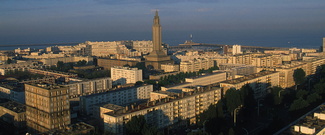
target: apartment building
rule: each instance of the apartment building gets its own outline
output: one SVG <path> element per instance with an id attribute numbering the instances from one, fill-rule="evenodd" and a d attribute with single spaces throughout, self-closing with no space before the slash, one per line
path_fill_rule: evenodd
<path id="1" fill-rule="evenodd" d="M 195 59 L 188 61 L 184 61 L 180 62 L 180 71 L 183 72 L 194 72 L 198 71 L 202 69 L 208 69 L 215 66 L 213 59 L 205 59 L 201 58 L 203 59 Z"/>
<path id="2" fill-rule="evenodd" d="M 26 104 L 27 107 L 26 110 L 27 126 L 30 133 L 37 133 L 46 132 L 50 130 L 63 128 L 70 124 L 70 110 L 68 92 L 68 88 L 64 86 L 60 85 L 55 85 L 44 83 L 40 83 L 25 84 Z"/>
<path id="3" fill-rule="evenodd" d="M 139 64 L 139 61 L 125 60 L 116 59 L 102 58 L 98 58 L 97 65 L 98 63 L 98 66 L 102 67 L 106 70 L 110 70 L 112 67 L 117 66 L 125 66 L 123 65 L 135 66 L 138 62 Z"/>
<path id="4" fill-rule="evenodd" d="M 93 62 L 93 58 L 92 57 L 76 56 L 69 56 L 71 57 L 66 57 L 50 58 L 45 58 L 40 60 L 40 62 L 44 63 L 42 64 L 48 66 L 57 65 L 58 61 L 62 61 L 64 63 L 76 62 L 84 60 L 88 62 Z"/>
<path id="5" fill-rule="evenodd" d="M 196 85 L 203 86 L 208 85 L 224 81 L 226 80 L 226 73 L 224 72 L 217 72 L 212 74 L 202 75 L 197 77 L 187 78 L 185 79 L 185 83 L 183 83 L 176 85 L 164 87 L 161 87 L 162 92 L 163 91 L 167 91 L 176 92 L 182 91 L 183 88 L 190 86 L 198 86 Z"/>
<path id="6" fill-rule="evenodd" d="M 243 87 L 243 86 L 247 84 L 252 87 L 252 88 L 254 91 L 254 95 L 255 99 L 258 99 L 266 95 L 267 93 L 267 88 L 270 86 L 279 86 L 279 72 L 273 71 L 263 71 L 265 72 L 260 72 L 255 74 L 247 75 L 246 76 L 234 79 L 221 82 L 220 83 L 220 87 L 224 89 L 224 92 L 231 88 L 239 89 Z"/>
<path id="7" fill-rule="evenodd" d="M 100 115 L 103 117 L 104 123 L 104 127 L 105 131 L 111 132 L 117 134 L 125 134 L 124 123 L 128 122 L 133 116 L 142 115 L 144 116 L 148 124 L 152 125 L 160 129 L 176 123 L 180 122 L 180 120 L 189 120 L 191 124 L 196 122 L 196 116 L 203 112 L 205 110 L 212 104 L 216 104 L 220 100 L 221 96 L 221 92 L 220 88 L 214 87 L 210 88 L 201 89 L 191 92 L 183 93 L 165 98 L 158 100 L 152 101 L 145 103 L 134 105 L 134 104 L 125 107 L 108 104 L 101 107 L 103 108 Z"/>
<path id="8" fill-rule="evenodd" d="M 153 45 L 152 41 L 148 40 L 149 41 L 142 40 L 144 41 L 132 41 L 132 48 L 136 50 L 137 51 L 141 52 L 143 54 L 147 54 L 153 51 Z"/>
<path id="9" fill-rule="evenodd" d="M 153 85 L 143 85 L 139 86 L 136 86 L 121 88 L 116 89 L 101 93 L 94 94 L 80 97 L 80 109 L 81 113 L 85 115 L 89 115 L 93 114 L 93 109 L 94 105 L 98 104 L 107 103 L 118 105 L 124 105 L 122 104 L 132 103 L 141 100 L 146 100 L 150 98 L 150 94 L 153 90 Z"/>
<path id="10" fill-rule="evenodd" d="M 290 64 L 280 65 L 272 67 L 259 67 L 258 66 L 257 71 L 265 70 L 272 71 L 278 71 L 279 73 L 279 86 L 283 87 L 281 88 L 286 88 L 294 86 L 295 84 L 293 76 L 295 70 L 299 68 L 302 68 L 306 73 L 307 76 L 310 72 L 308 69 L 308 67 L 307 63 L 301 62 L 293 62 Z"/>
<path id="11" fill-rule="evenodd" d="M 135 83 L 139 81 L 143 81 L 142 70 L 142 69 L 126 67 L 116 66 L 111 68 L 111 77 L 114 85 L 120 85 L 132 83 Z"/>
<path id="12" fill-rule="evenodd" d="M 90 79 L 92 80 L 84 79 L 70 79 L 70 81 L 66 84 L 65 84 L 68 88 L 69 98 L 74 98 L 79 97 L 84 95 L 88 95 L 102 92 L 107 91 L 112 88 L 112 79 L 108 77 L 103 77 L 105 78 Z"/>
<path id="13" fill-rule="evenodd" d="M 241 47 L 241 45 L 233 45 L 232 48 L 232 54 L 234 55 L 238 54 L 242 54 Z"/>
<path id="14" fill-rule="evenodd" d="M 236 64 L 222 63 L 224 64 L 220 64 L 219 67 L 220 70 L 225 70 L 227 73 L 228 71 L 227 78 L 232 79 L 236 78 L 236 75 L 247 75 L 257 73 L 257 70 L 255 66 L 249 65 L 240 64 Z"/>
<path id="15" fill-rule="evenodd" d="M 38 63 L 34 61 L 28 61 L 19 63 L 6 64 L 0 65 L 0 75 L 6 75 L 8 72 L 13 71 L 25 71 L 29 68 L 33 68 L 38 66 Z"/>
<path id="16" fill-rule="evenodd" d="M 161 64 L 161 69 L 165 71 L 163 72 L 176 72 L 180 70 L 180 65 L 168 63 L 169 64 Z"/>

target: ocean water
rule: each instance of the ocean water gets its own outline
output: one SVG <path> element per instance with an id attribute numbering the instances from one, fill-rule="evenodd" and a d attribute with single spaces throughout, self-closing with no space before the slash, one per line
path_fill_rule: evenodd
<path id="1" fill-rule="evenodd" d="M 225 31 L 169 31 L 163 31 L 162 36 L 162 41 L 170 45 L 171 46 L 175 46 L 183 43 L 187 40 L 191 40 L 190 36 L 192 33 L 192 41 L 198 43 L 222 44 L 229 45 L 239 44 L 240 45 L 255 46 L 278 47 L 286 47 L 309 48 L 314 48 L 318 49 L 322 44 L 323 37 L 325 37 L 325 33 L 319 32 L 300 33 L 298 32 L 263 32 L 264 31 L 256 32 Z M 42 35 L 44 36 L 36 38 L 34 37 L 21 37 L 13 38 L 16 40 L 10 40 L 9 38 L 5 40 L 0 40 L 0 45 L 7 45 L 5 46 L 0 46 L 0 50 L 11 50 L 19 48 L 23 49 L 30 48 L 41 49 L 45 48 L 49 46 L 53 46 L 56 44 L 48 45 L 54 43 L 82 43 L 86 41 L 108 41 L 131 40 L 151 40 L 151 30 L 146 32 L 133 32 L 125 33 L 121 32 L 101 34 L 97 35 L 96 34 L 88 35 L 63 35 L 61 38 L 59 35 L 54 38 L 51 36 Z M 29 44 L 40 44 L 36 46 L 29 46 Z M 14 44 L 26 44 L 18 46 Z"/>

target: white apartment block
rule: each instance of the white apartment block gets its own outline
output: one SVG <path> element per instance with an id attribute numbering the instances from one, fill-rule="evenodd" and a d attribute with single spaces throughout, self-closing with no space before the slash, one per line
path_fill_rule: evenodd
<path id="1" fill-rule="evenodd" d="M 258 99 L 266 95 L 268 86 L 279 86 L 279 72 L 273 71 L 263 71 L 265 72 L 260 72 L 255 74 L 247 75 L 246 76 L 230 80 L 225 81 L 220 83 L 220 87 L 224 89 L 224 92 L 231 88 L 235 88 L 237 90 L 241 88 L 245 85 L 247 84 L 252 87 L 252 88 L 254 91 L 254 95 L 255 99 Z"/>
<path id="2" fill-rule="evenodd" d="M 241 45 L 233 45 L 232 48 L 232 54 L 234 55 L 243 53 L 241 51 Z"/>
<path id="3" fill-rule="evenodd" d="M 68 84 L 65 85 L 68 86 L 68 91 L 70 99 L 71 98 L 73 98 L 81 96 L 93 94 L 102 92 L 107 91 L 112 88 L 112 79 L 108 77 L 104 77 L 106 78 L 101 78 L 89 80 L 83 79 L 82 80 L 78 79 L 73 79 L 75 78 L 70 79 Z"/>
<path id="4" fill-rule="evenodd" d="M 183 72 L 194 72 L 198 71 L 202 69 L 208 69 L 212 67 L 214 67 L 214 63 L 213 59 L 205 59 L 201 58 L 203 59 L 195 59 L 188 61 L 182 61 L 180 64 L 180 71 Z"/>
<path id="5" fill-rule="evenodd" d="M 168 126 L 178 122 L 185 119 L 189 119 L 191 124 L 196 122 L 196 116 L 203 112 L 205 110 L 212 104 L 216 104 L 221 98 L 221 92 L 220 88 L 213 87 L 211 88 L 202 89 L 191 92 L 182 93 L 177 96 L 170 96 L 166 98 L 145 103 L 141 104 L 128 106 L 124 107 L 109 104 L 101 107 L 101 114 L 100 114 L 103 118 L 105 131 L 111 132 L 119 135 L 121 134 L 125 134 L 124 129 L 124 123 L 128 122 L 133 116 L 143 115 L 145 118 L 148 124 L 152 125 L 160 129 Z"/>
<path id="6" fill-rule="evenodd" d="M 143 81 L 142 72 L 142 70 L 137 68 L 124 67 L 118 66 L 116 66 L 111 68 L 111 79 L 113 80 L 113 84 L 116 85 L 121 85 L 131 83 L 136 83 L 138 81 Z"/>
<path id="7" fill-rule="evenodd" d="M 168 63 L 170 64 L 161 64 L 161 69 L 165 71 L 163 72 L 174 72 L 179 71 L 180 67 L 181 66 L 176 64 L 172 64 Z"/>
<path id="8" fill-rule="evenodd" d="M 98 104 L 107 103 L 118 105 L 122 105 L 139 101 L 140 100 L 150 99 L 150 94 L 153 90 L 153 85 L 143 85 L 141 86 L 137 86 L 122 88 L 105 92 L 80 97 L 80 107 L 81 113 L 85 115 L 89 115 L 93 114 L 93 109 L 94 105 Z"/>

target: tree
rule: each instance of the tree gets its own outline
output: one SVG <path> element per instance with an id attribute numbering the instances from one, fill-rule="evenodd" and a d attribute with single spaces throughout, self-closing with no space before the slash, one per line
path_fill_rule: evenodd
<path id="1" fill-rule="evenodd" d="M 13 63 L 12 62 L 12 59 L 8 58 L 6 63 L 9 64 Z"/>
<path id="2" fill-rule="evenodd" d="M 290 111 L 294 111 L 302 109 L 309 106 L 309 103 L 303 99 L 301 98 L 294 100 L 289 109 Z"/>
<path id="3" fill-rule="evenodd" d="M 301 68 L 299 68 L 295 70 L 294 71 L 293 75 L 296 86 L 303 83 L 305 79 L 306 74 L 304 70 Z"/>
<path id="4" fill-rule="evenodd" d="M 146 121 L 143 115 L 139 115 L 137 116 L 133 116 L 130 121 L 128 121 L 125 125 L 126 133 L 130 135 L 138 135 L 142 133 L 142 129 L 147 126 Z"/>
<path id="5" fill-rule="evenodd" d="M 126 134 L 129 135 L 155 135 L 160 134 L 156 128 L 148 125 L 146 121 L 144 116 L 143 115 L 139 115 L 137 116 L 133 116 L 130 121 L 129 121 L 125 124 Z"/>
<path id="6" fill-rule="evenodd" d="M 323 98 L 319 95 L 320 94 L 314 93 L 307 96 L 307 102 L 310 104 L 315 102 Z"/>
<path id="7" fill-rule="evenodd" d="M 58 61 L 56 67 L 57 65 L 57 69 L 61 71 L 62 71 L 62 70 L 64 67 L 64 62 L 62 61 Z"/>
<path id="8" fill-rule="evenodd" d="M 227 109 L 232 115 L 233 113 L 233 112 L 236 108 L 242 104 L 240 93 L 241 92 L 233 88 L 232 88 L 228 90 L 227 91 L 225 95 Z"/>

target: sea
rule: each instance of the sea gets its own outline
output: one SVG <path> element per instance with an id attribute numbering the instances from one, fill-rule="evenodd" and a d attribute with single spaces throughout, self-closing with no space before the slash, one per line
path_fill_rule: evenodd
<path id="1" fill-rule="evenodd" d="M 202 32 L 193 32 L 189 31 L 183 32 L 167 32 L 162 32 L 162 38 L 163 42 L 168 44 L 171 46 L 176 46 L 183 43 L 187 40 L 191 40 L 196 43 L 220 44 L 229 45 L 236 45 L 234 44 L 249 46 L 277 47 L 295 48 L 311 48 L 318 49 L 322 46 L 323 42 L 324 33 L 306 33 L 302 34 L 296 33 L 286 33 L 280 34 L 276 33 L 270 34 L 260 34 L 262 33 L 254 34 L 233 33 L 208 32 L 210 33 Z M 10 40 L 5 40 L 5 42 L 0 42 L 0 50 L 13 50 L 18 48 L 23 49 L 29 48 L 34 49 L 44 49 L 49 46 L 62 45 L 62 42 L 65 46 L 70 45 L 77 45 L 78 43 L 82 43 L 86 41 L 109 41 L 132 40 L 151 40 L 151 32 L 146 32 L 142 33 L 121 34 L 105 35 L 95 35 L 88 37 L 87 36 L 73 37 L 69 38 L 67 36 L 61 39 L 48 37 L 36 38 L 35 39 L 26 37 L 27 40 L 11 42 Z"/>

